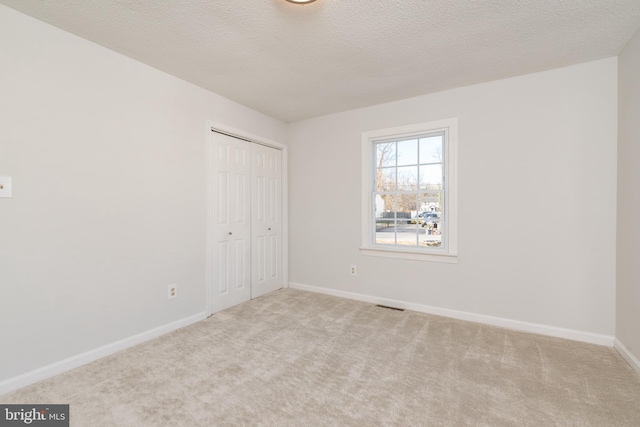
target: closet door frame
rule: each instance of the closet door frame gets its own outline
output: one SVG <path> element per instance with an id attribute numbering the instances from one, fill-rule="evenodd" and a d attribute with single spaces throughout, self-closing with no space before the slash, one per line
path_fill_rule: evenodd
<path id="1" fill-rule="evenodd" d="M 212 237 L 216 226 L 213 222 L 213 211 L 215 202 L 212 197 L 213 191 L 212 184 L 215 171 L 211 159 L 212 151 L 214 143 L 213 138 L 214 130 L 259 144 L 280 150 L 282 155 L 281 197 L 282 229 L 282 272 L 283 288 L 289 287 L 288 278 L 288 150 L 285 144 L 256 135 L 246 131 L 228 126 L 224 124 L 212 121 L 207 121 L 206 130 L 206 161 L 207 181 L 206 190 L 207 212 L 206 249 L 206 269 L 205 273 L 206 283 L 206 302 L 207 316 L 214 314 L 212 304 L 213 288 L 212 290 L 213 264 L 212 256 L 213 252 L 213 241 Z"/>

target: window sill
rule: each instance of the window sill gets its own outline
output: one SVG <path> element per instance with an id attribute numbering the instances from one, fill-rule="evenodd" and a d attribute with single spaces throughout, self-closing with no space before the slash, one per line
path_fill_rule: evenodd
<path id="1" fill-rule="evenodd" d="M 458 263 L 458 255 L 455 253 L 446 253 L 415 251 L 388 248 L 366 247 L 361 247 L 360 249 L 362 254 L 368 256 L 384 257 L 391 258 L 412 260 L 456 264 Z"/>

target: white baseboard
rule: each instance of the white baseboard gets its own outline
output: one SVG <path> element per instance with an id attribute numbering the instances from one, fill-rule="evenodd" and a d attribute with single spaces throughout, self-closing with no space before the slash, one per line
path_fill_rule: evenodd
<path id="1" fill-rule="evenodd" d="M 37 382 L 41 381 L 104 357 L 181 328 L 202 320 L 206 318 L 206 313 L 203 312 L 129 337 L 100 347 L 71 357 L 0 382 L 0 395 L 8 393 Z"/>
<path id="2" fill-rule="evenodd" d="M 430 314 L 496 326 L 508 329 L 562 338 L 611 347 L 614 347 L 614 337 L 610 336 L 544 325 L 497 317 L 430 306 L 391 299 L 344 291 L 296 283 L 289 283 L 290 288 L 325 294 L 365 302 L 390 306 Z"/>
<path id="3" fill-rule="evenodd" d="M 615 338 L 614 347 L 623 358 L 640 374 L 640 362 L 622 343 L 618 338 Z"/>

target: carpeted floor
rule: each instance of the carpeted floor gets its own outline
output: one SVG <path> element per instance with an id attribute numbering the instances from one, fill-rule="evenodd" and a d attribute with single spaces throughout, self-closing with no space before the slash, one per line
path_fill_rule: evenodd
<path id="1" fill-rule="evenodd" d="M 1 403 L 70 403 L 72 427 L 137 426 L 361 426 L 640 426 L 640 376 L 611 348 L 519 332 L 408 311 L 400 312 L 364 303 L 290 289 L 285 289 L 221 312 L 204 321 L 0 398 Z"/>

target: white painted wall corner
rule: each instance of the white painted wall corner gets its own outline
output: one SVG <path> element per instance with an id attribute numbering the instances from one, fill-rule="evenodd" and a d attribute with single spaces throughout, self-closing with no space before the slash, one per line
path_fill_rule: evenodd
<path id="1" fill-rule="evenodd" d="M 631 366 L 631 367 L 635 369 L 638 374 L 640 374 L 640 361 L 626 348 L 618 338 L 615 338 L 614 347 L 618 352 Z"/>
<path id="2" fill-rule="evenodd" d="M 135 335 L 100 347 L 71 357 L 0 382 L 0 396 L 73 369 L 144 342 L 200 321 L 206 318 L 206 313 L 203 312 Z"/>

